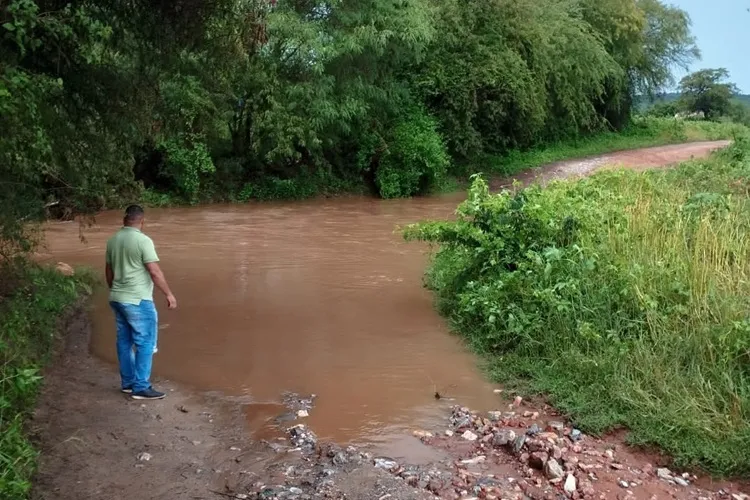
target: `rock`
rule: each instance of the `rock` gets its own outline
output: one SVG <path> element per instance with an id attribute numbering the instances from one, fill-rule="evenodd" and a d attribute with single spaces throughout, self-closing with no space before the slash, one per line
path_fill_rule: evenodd
<path id="1" fill-rule="evenodd" d="M 519 396 L 516 396 L 513 403 L 513 406 L 518 407 L 522 404 L 523 398 Z"/>
<path id="2" fill-rule="evenodd" d="M 239 452 L 242 450 L 239 447 L 233 446 L 229 448 L 230 451 Z"/>
<path id="3" fill-rule="evenodd" d="M 153 456 L 149 453 L 147 452 L 143 452 L 137 455 L 137 460 L 140 461 L 150 461 L 152 457 Z"/>
<path id="4" fill-rule="evenodd" d="M 487 413 L 491 421 L 498 421 L 502 419 L 503 417 L 503 413 L 499 411 L 491 411 Z"/>
<path id="5" fill-rule="evenodd" d="M 541 429 L 537 424 L 533 424 L 532 426 L 527 429 L 526 433 L 531 436 L 533 436 L 540 433 Z"/>
<path id="6" fill-rule="evenodd" d="M 606 449 L 604 453 L 610 460 L 614 459 L 614 451 L 611 449 Z"/>
<path id="7" fill-rule="evenodd" d="M 568 474 L 564 484 L 564 490 L 568 495 L 572 495 L 577 489 L 577 483 L 576 479 L 572 474 Z"/>
<path id="8" fill-rule="evenodd" d="M 494 434 L 493 441 L 493 446 L 498 447 L 506 446 L 510 443 L 516 440 L 517 436 L 514 430 L 508 429 L 501 429 Z"/>
<path id="9" fill-rule="evenodd" d="M 545 452 L 537 451 L 532 453 L 529 457 L 528 464 L 532 467 L 539 470 L 543 470 L 544 466 L 549 459 L 549 455 Z"/>
<path id="10" fill-rule="evenodd" d="M 348 463 L 348 458 L 346 454 L 342 451 L 340 451 L 334 455 L 332 459 L 332 463 L 337 466 L 342 466 Z"/>
<path id="11" fill-rule="evenodd" d="M 465 465 L 474 465 L 485 461 L 486 457 L 482 455 L 479 455 L 479 456 L 469 459 L 462 460 L 461 463 Z"/>
<path id="12" fill-rule="evenodd" d="M 579 441 L 582 437 L 582 433 L 581 431 L 577 429 L 573 429 L 570 434 L 570 439 L 575 442 Z"/>
<path id="13" fill-rule="evenodd" d="M 290 489 L 289 487 L 289 492 L 295 495 L 299 495 L 303 494 L 303 490 L 297 487 L 291 487 Z"/>
<path id="14" fill-rule="evenodd" d="M 690 483 L 686 480 L 680 477 L 676 476 L 673 479 L 674 482 L 679 485 L 685 487 L 689 486 Z"/>
<path id="15" fill-rule="evenodd" d="M 626 489 L 630 487 L 630 484 L 626 481 L 622 480 L 618 480 L 618 485 L 622 488 Z"/>
<path id="16" fill-rule="evenodd" d="M 561 479 L 564 475 L 564 471 L 561 465 L 554 459 L 550 459 L 545 463 L 544 472 L 548 479 Z"/>
<path id="17" fill-rule="evenodd" d="M 75 270 L 69 265 L 63 262 L 58 262 L 56 265 L 55 269 L 56 271 L 64 276 L 71 277 L 75 275 Z"/>
<path id="18" fill-rule="evenodd" d="M 625 467 L 621 464 L 617 463 L 611 463 L 610 466 L 612 469 L 617 470 L 621 470 Z"/>
<path id="19" fill-rule="evenodd" d="M 494 389 L 493 393 L 494 392 L 496 394 L 500 394 L 504 392 L 504 390 L 502 389 Z"/>
<path id="20" fill-rule="evenodd" d="M 672 472 L 667 468 L 658 468 L 656 472 L 658 477 L 661 479 L 666 480 L 671 480 L 672 478 Z"/>
<path id="21" fill-rule="evenodd" d="M 522 434 L 522 435 L 517 436 L 513 443 L 513 450 L 516 454 L 520 453 L 523 448 L 523 447 L 526 442 L 526 435 Z"/>
<path id="22" fill-rule="evenodd" d="M 446 429 L 445 434 L 447 437 L 451 437 L 455 434 L 454 433 L 452 430 L 447 430 Z"/>
<path id="23" fill-rule="evenodd" d="M 549 421 L 548 424 L 547 428 L 551 431 L 559 433 L 563 432 L 564 428 L 564 423 L 559 421 Z"/>
<path id="24" fill-rule="evenodd" d="M 466 440 L 471 441 L 475 441 L 479 438 L 476 434 L 469 430 L 466 430 L 462 435 L 462 437 Z"/>
<path id="25" fill-rule="evenodd" d="M 308 411 L 304 409 L 301 409 L 297 411 L 297 417 L 302 418 L 310 416 Z"/>
<path id="26" fill-rule="evenodd" d="M 395 460 L 388 458 L 383 457 L 379 457 L 374 459 L 374 464 L 376 468 L 380 468 L 392 472 L 398 470 L 399 464 Z"/>
<path id="27" fill-rule="evenodd" d="M 750 500 L 750 496 L 745 494 L 740 493 L 738 494 L 732 494 L 732 499 L 735 500 Z"/>
<path id="28" fill-rule="evenodd" d="M 297 447 L 305 449 L 307 451 L 311 451 L 317 446 L 317 438 L 315 434 L 304 425 L 300 424 L 289 429 L 288 430 L 292 444 Z"/>
<path id="29" fill-rule="evenodd" d="M 421 439 L 434 437 L 433 436 L 433 434 L 427 431 L 421 430 L 415 430 L 413 433 L 414 436 Z"/>

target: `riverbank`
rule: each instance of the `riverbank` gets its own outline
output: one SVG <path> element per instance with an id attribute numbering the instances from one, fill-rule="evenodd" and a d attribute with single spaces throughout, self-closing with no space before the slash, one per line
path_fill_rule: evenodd
<path id="1" fill-rule="evenodd" d="M 118 392 L 116 368 L 88 355 L 90 324 L 84 307 L 78 305 L 63 324 L 64 347 L 45 374 L 45 384 L 30 427 L 42 454 L 31 498 L 36 500 L 153 499 L 286 499 L 411 500 L 477 498 L 544 500 L 557 497 L 566 487 L 573 488 L 572 498 L 672 498 L 684 500 L 696 498 L 746 500 L 737 484 L 710 481 L 687 473 L 665 471 L 662 459 L 633 452 L 615 437 L 602 440 L 580 433 L 565 423 L 551 407 L 513 397 L 513 392 L 497 393 L 497 411 L 481 414 L 457 407 L 445 413 L 442 426 L 411 431 L 412 446 L 425 448 L 435 460 L 419 463 L 374 455 L 366 448 L 347 447 L 317 439 L 305 416 L 277 421 L 280 438 L 267 441 L 250 440 L 241 403 L 199 393 L 161 378 L 155 382 L 169 394 L 165 400 L 144 403 L 133 401 Z M 311 398 L 286 398 L 289 409 L 300 415 L 313 415 L 317 410 Z"/>
<path id="2" fill-rule="evenodd" d="M 410 228 L 408 235 L 442 245 L 428 273 L 429 286 L 436 292 L 439 309 L 488 362 L 494 379 L 532 394 L 541 394 L 584 430 L 598 434 L 625 427 L 630 444 L 662 448 L 682 467 L 700 467 L 717 474 L 746 475 L 750 468 L 745 446 L 750 438 L 750 381 L 746 368 L 746 332 L 748 262 L 735 256 L 746 254 L 750 199 L 746 181 L 750 146 L 744 139 L 706 160 L 689 161 L 674 169 L 641 173 L 631 171 L 603 172 L 578 182 L 568 181 L 490 197 L 485 182 L 477 180 L 460 212 L 463 216 L 455 223 L 432 223 Z"/>
<path id="3" fill-rule="evenodd" d="M 42 268 L 19 262 L 0 266 L 0 498 L 24 498 L 31 486 L 31 478 L 35 470 L 37 452 L 28 438 L 26 422 L 33 410 L 41 382 L 41 373 L 50 358 L 58 340 L 59 323 L 67 310 L 83 295 L 90 293 L 93 280 L 88 276 L 68 276 L 70 269 L 62 267 L 61 272 L 51 268 Z"/>

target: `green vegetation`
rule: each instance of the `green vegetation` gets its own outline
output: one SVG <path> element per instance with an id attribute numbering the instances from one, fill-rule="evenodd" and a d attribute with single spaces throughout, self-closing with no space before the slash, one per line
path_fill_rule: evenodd
<path id="1" fill-rule="evenodd" d="M 581 158 L 611 152 L 646 147 L 698 141 L 711 141 L 732 138 L 745 130 L 742 125 L 726 122 L 721 123 L 705 121 L 686 121 L 669 118 L 643 117 L 638 116 L 623 130 L 619 132 L 610 131 L 593 134 L 574 141 L 567 141 L 546 144 L 540 147 L 525 151 L 513 150 L 503 156 L 487 156 L 483 163 L 486 174 L 513 175 L 524 170 L 572 158 Z M 469 166 L 470 174 L 476 170 L 476 166 Z"/>
<path id="2" fill-rule="evenodd" d="M 628 427 L 632 444 L 657 445 L 673 456 L 679 466 L 699 466 L 718 474 L 747 474 L 750 470 L 747 447 L 750 442 L 750 261 L 746 258 L 750 253 L 750 144 L 745 133 L 734 145 L 708 159 L 688 162 L 675 169 L 646 172 L 606 171 L 581 181 L 559 181 L 546 188 L 535 187 L 490 196 L 483 180 L 477 177 L 454 222 L 432 222 L 408 227 L 405 236 L 441 245 L 427 274 L 427 284 L 436 292 L 438 307 L 475 349 L 487 356 L 493 378 L 547 395 L 556 407 L 566 412 L 585 430 L 598 433 L 622 426 Z"/>
<path id="3" fill-rule="evenodd" d="M 65 277 L 53 270 L 19 264 L 0 267 L 0 498 L 14 499 L 25 498 L 31 487 L 30 479 L 34 473 L 37 453 L 28 439 L 25 427 L 26 419 L 32 411 L 41 380 L 41 369 L 53 351 L 59 318 L 65 309 L 76 301 L 81 292 L 88 292 L 91 281 L 88 277 L 74 278 Z"/>
<path id="4" fill-rule="evenodd" d="M 119 205 L 141 197 L 160 203 L 306 196 L 356 189 L 387 197 L 419 195 L 444 186 L 447 178 L 487 154 L 498 155 L 630 126 L 632 96 L 655 92 L 671 82 L 670 67 L 688 64 L 697 54 L 686 14 L 657 0 L 420 0 L 326 1 L 276 0 L 177 0 L 166 2 L 103 0 L 7 0 L 0 7 L 0 227 L 4 240 L 20 241 L 23 223 L 48 216 L 65 217 Z"/>
<path id="5" fill-rule="evenodd" d="M 665 117 L 674 117 L 680 115 L 693 119 L 723 120 L 750 126 L 750 96 L 740 94 L 735 84 L 728 82 L 729 72 L 723 68 L 716 69 L 704 69 L 684 77 L 680 82 L 679 93 L 666 94 L 653 98 L 649 104 L 649 99 L 639 98 L 638 103 L 638 108 L 650 116 Z"/>

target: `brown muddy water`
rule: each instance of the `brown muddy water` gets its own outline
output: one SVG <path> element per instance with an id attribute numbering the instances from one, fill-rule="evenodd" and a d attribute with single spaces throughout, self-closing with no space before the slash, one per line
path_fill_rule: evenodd
<path id="1" fill-rule="evenodd" d="M 148 210 L 145 231 L 154 239 L 165 273 L 180 305 L 176 311 L 167 311 L 161 296 L 156 298 L 160 311 L 159 352 L 155 355 L 154 375 L 182 382 L 202 392 L 220 393 L 245 405 L 249 430 L 260 438 L 269 436 L 270 421 L 285 411 L 280 396 L 286 391 L 318 395 L 307 422 L 321 438 L 373 447 L 378 452 L 419 462 L 423 447 L 413 446 L 411 430 L 442 425 L 449 406 L 459 403 L 480 410 L 498 409 L 501 401 L 459 339 L 449 333 L 444 321 L 434 310 L 431 294 L 421 284 L 430 249 L 422 244 L 404 243 L 396 227 L 421 220 L 451 218 L 462 194 L 428 198 L 388 201 L 357 197 L 303 202 L 213 206 Z M 46 231 L 48 259 L 103 269 L 105 240 L 121 226 L 121 212 L 100 213 L 80 242 L 78 223 L 50 223 Z M 562 163 L 537 171 L 537 179 L 585 174 L 606 164 L 619 163 L 630 167 L 663 165 L 703 154 L 726 143 L 705 143 L 610 155 L 604 158 Z M 91 351 L 114 365 L 116 361 L 114 324 L 103 288 L 93 298 Z M 445 399 L 435 400 L 436 389 Z"/>

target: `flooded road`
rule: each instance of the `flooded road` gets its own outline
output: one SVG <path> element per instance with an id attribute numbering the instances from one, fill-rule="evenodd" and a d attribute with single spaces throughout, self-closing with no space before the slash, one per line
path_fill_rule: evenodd
<path id="1" fill-rule="evenodd" d="M 308 423 L 319 436 L 343 443 L 372 444 L 378 452 L 419 462 L 422 448 L 412 446 L 411 429 L 439 425 L 451 404 L 463 404 L 479 410 L 496 409 L 500 400 L 458 338 L 449 334 L 444 320 L 434 311 L 431 294 L 421 286 L 429 248 L 419 244 L 406 244 L 395 230 L 400 225 L 428 219 L 450 219 L 463 194 L 440 197 L 387 201 L 359 197 L 291 203 L 230 205 L 148 210 L 145 231 L 154 239 L 164 270 L 179 303 L 177 311 L 167 311 L 162 296 L 155 296 L 160 312 L 159 352 L 155 357 L 154 375 L 178 381 L 203 392 L 217 392 L 245 403 L 249 430 L 262 438 L 267 432 L 268 422 L 285 410 L 279 403 L 284 390 L 318 395 Z M 105 240 L 122 225 L 120 211 L 98 214 L 95 225 L 85 230 L 86 242 L 80 243 L 78 223 L 51 223 L 46 232 L 49 258 L 103 270 Z M 560 163 L 540 171 L 545 181 L 553 171 L 556 177 L 585 174 L 605 164 L 620 163 L 629 166 L 657 166 L 700 155 L 726 143 L 703 143 L 696 145 L 654 149 L 584 161 Z M 113 389 L 117 383 L 115 375 L 114 324 L 103 288 L 94 297 L 92 352 L 113 364 Z M 436 390 L 451 400 L 435 400 Z"/>

